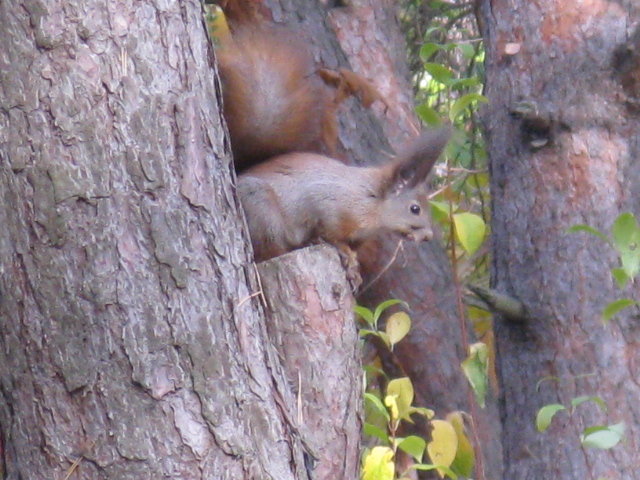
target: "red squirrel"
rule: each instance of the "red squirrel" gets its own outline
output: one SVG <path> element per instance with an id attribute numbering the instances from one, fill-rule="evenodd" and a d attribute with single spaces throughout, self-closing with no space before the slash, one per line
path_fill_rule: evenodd
<path id="1" fill-rule="evenodd" d="M 423 133 L 406 151 L 388 164 L 376 167 L 363 167 L 349 166 L 325 156 L 311 153 L 292 153 L 276 157 L 251 168 L 239 176 L 237 186 L 247 219 L 256 261 L 264 260 L 321 240 L 338 246 L 343 252 L 385 231 L 394 232 L 415 241 L 429 240 L 432 236 L 425 179 L 449 139 L 449 129 L 444 128 Z"/>
<path id="2" fill-rule="evenodd" d="M 220 39 L 221 46 L 218 50 L 219 71 L 223 87 L 223 108 L 230 135 L 236 170 L 241 171 L 255 164 L 277 155 L 294 151 L 311 151 L 321 153 L 332 153 L 337 131 L 335 116 L 335 106 L 328 88 L 320 77 L 309 52 L 304 48 L 299 35 L 291 31 L 273 27 L 241 25 L 234 30 L 232 35 Z"/>
<path id="3" fill-rule="evenodd" d="M 347 258 L 347 267 L 354 267 L 353 247 L 385 231 L 395 232 L 416 241 L 429 240 L 432 235 L 428 212 L 425 179 L 449 139 L 449 129 L 434 130 L 419 137 L 396 159 L 378 167 L 362 167 L 350 166 L 324 155 L 310 152 L 330 153 L 335 134 L 335 108 L 342 98 L 332 99 L 309 55 L 292 32 L 275 29 L 239 27 L 223 43 L 218 53 L 223 90 L 224 114 L 228 124 L 236 168 L 239 173 L 237 189 L 246 214 L 256 261 L 265 260 L 318 241 L 325 241 L 337 246 Z M 339 90 L 355 91 L 367 82 L 338 74 Z M 340 84 L 340 78 L 348 79 Z"/>

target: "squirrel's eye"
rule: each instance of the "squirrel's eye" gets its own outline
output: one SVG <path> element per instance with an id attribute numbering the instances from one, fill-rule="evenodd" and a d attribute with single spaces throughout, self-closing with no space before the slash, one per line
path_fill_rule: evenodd
<path id="1" fill-rule="evenodd" d="M 410 207 L 410 212 L 415 215 L 419 215 L 421 211 L 421 210 L 420 206 L 417 204 L 412 204 Z"/>

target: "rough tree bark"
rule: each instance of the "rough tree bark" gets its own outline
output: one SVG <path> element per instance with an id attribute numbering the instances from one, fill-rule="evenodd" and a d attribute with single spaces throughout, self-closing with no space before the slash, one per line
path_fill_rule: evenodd
<path id="1" fill-rule="evenodd" d="M 492 280 L 496 289 L 522 300 L 528 314 L 522 323 L 498 322 L 496 328 L 501 382 L 505 479 L 640 478 L 640 424 L 639 387 L 640 329 L 636 318 L 629 312 L 603 328 L 600 314 L 607 303 L 624 295 L 639 297 L 638 289 L 621 294 L 614 286 L 609 271 L 616 261 L 609 246 L 585 234 L 566 234 L 567 228 L 575 224 L 587 224 L 606 231 L 621 211 L 640 213 L 640 146 L 638 33 L 634 34 L 640 20 L 640 10 L 636 1 L 561 2 L 554 0 L 505 0 L 481 2 L 481 15 L 487 51 L 487 93 L 490 103 L 485 119 L 491 163 L 493 256 Z M 584 427 L 624 421 L 627 429 L 624 442 L 607 452 L 581 447 L 578 436 Z M 567 406 L 573 397 L 599 394 L 609 405 L 606 413 L 593 404 L 582 405 L 571 415 L 561 412 L 544 435 L 537 432 L 534 425 L 535 414 L 542 405 L 559 402 Z"/>
<path id="2" fill-rule="evenodd" d="M 311 384 L 322 390 L 321 378 L 289 375 L 269 340 L 241 213 L 232 186 L 232 172 L 218 107 L 220 93 L 199 0 L 122 2 L 67 0 L 0 2 L 0 70 L 0 296 L 0 432 L 3 478 L 63 478 L 75 460 L 79 462 L 73 478 L 92 479 L 191 478 L 242 479 L 307 479 L 314 470 L 330 472 L 325 478 L 354 478 L 358 435 L 356 366 L 350 297 L 344 277 L 315 283 L 297 270 L 281 266 L 278 286 L 294 295 L 305 284 L 306 316 L 295 317 L 300 329 L 328 318 L 343 335 L 333 339 L 333 359 L 346 373 L 345 384 L 328 383 L 346 403 L 327 412 L 324 425 L 313 424 L 313 439 L 307 440 L 310 428 L 299 414 L 319 404 Z M 316 450 L 339 430 L 344 441 L 341 474 Z M 341 268 L 334 254 L 314 252 L 324 258 L 314 275 L 321 278 Z M 270 295 L 285 297 L 270 279 Z"/>
<path id="3" fill-rule="evenodd" d="M 284 367 L 287 378 L 295 393 L 304 399 L 297 411 L 296 423 L 313 459 L 313 479 L 353 479 L 358 478 L 361 428 L 361 367 L 358 335 L 353 316 L 354 299 L 345 281 L 345 275 L 337 251 L 330 246 L 318 246 L 303 252 L 296 252 L 259 264 L 260 277 L 267 300 L 269 315 L 267 326 L 270 341 L 276 348 Z"/>

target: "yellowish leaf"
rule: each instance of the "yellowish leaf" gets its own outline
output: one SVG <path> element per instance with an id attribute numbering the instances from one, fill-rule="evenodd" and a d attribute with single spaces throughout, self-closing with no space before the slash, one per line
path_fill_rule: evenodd
<path id="1" fill-rule="evenodd" d="M 458 446 L 455 458 L 451 466 L 452 470 L 464 477 L 468 478 L 472 476 L 473 470 L 475 463 L 475 453 L 470 441 L 465 432 L 464 420 L 461 412 L 452 412 L 445 417 L 453 426 L 458 439 Z"/>
<path id="2" fill-rule="evenodd" d="M 385 405 L 390 412 L 391 416 L 391 420 L 396 421 L 399 419 L 399 410 L 397 401 L 398 395 L 387 395 L 384 401 Z"/>
<path id="3" fill-rule="evenodd" d="M 407 376 L 402 378 L 396 379 L 390 381 L 387 387 L 387 395 L 392 395 L 396 396 L 396 403 L 397 405 L 399 418 L 412 422 L 410 416 L 411 411 L 411 407 L 414 397 L 414 390 L 411 381 Z"/>
<path id="4" fill-rule="evenodd" d="M 408 314 L 404 312 L 397 312 L 389 317 L 386 323 L 386 332 L 392 347 L 406 336 L 411 327 L 411 320 Z"/>
<path id="5" fill-rule="evenodd" d="M 433 464 L 440 466 L 449 467 L 455 459 L 458 446 L 458 438 L 455 430 L 450 422 L 443 420 L 432 420 L 431 423 L 433 428 L 432 433 L 432 439 L 427 445 L 427 451 Z M 439 468 L 438 473 L 442 478 L 446 474 Z"/>
<path id="6" fill-rule="evenodd" d="M 393 459 L 393 451 L 391 448 L 382 446 L 376 446 L 368 452 L 368 454 L 364 457 L 361 478 L 363 480 L 393 480 L 395 473 L 395 465 Z"/>

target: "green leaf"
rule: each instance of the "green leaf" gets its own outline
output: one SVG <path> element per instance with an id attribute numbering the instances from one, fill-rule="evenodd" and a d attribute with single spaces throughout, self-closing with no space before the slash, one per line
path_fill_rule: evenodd
<path id="1" fill-rule="evenodd" d="M 433 126 L 437 126 L 442 123 L 441 118 L 438 112 L 427 104 L 425 103 L 416 107 L 416 112 L 422 121 L 429 125 Z"/>
<path id="2" fill-rule="evenodd" d="M 463 371 L 469 382 L 474 392 L 478 404 L 483 408 L 485 407 L 485 401 L 488 388 L 488 350 L 486 344 L 479 342 L 469 346 L 469 355 L 461 364 Z"/>
<path id="3" fill-rule="evenodd" d="M 611 319 L 611 318 L 617 314 L 624 309 L 637 304 L 637 302 L 633 300 L 624 298 L 626 299 L 622 299 L 616 300 L 608 304 L 604 309 L 602 313 L 603 321 L 606 325 Z"/>
<path id="4" fill-rule="evenodd" d="M 396 299 L 390 299 L 379 304 L 376 308 L 373 315 L 374 322 L 376 325 L 380 317 L 384 311 L 390 307 L 399 304 L 407 305 L 403 301 Z"/>
<path id="5" fill-rule="evenodd" d="M 632 213 L 622 213 L 615 221 L 612 227 L 612 235 L 615 246 L 619 253 L 623 269 L 629 278 L 634 278 L 640 271 L 640 228 L 638 228 L 637 221 Z"/>
<path id="6" fill-rule="evenodd" d="M 389 338 L 389 341 L 392 347 L 406 336 L 411 327 L 411 320 L 408 314 L 404 312 L 398 312 L 393 314 L 387 319 L 386 326 L 386 332 Z"/>
<path id="7" fill-rule="evenodd" d="M 406 453 L 410 455 L 418 462 L 422 462 L 422 460 L 426 446 L 426 442 L 423 438 L 416 436 L 408 436 L 400 441 L 397 446 Z"/>
<path id="8" fill-rule="evenodd" d="M 612 235 L 615 245 L 620 248 L 626 248 L 629 242 L 633 237 L 635 232 L 638 228 L 637 222 L 634 215 L 630 211 L 619 215 L 612 226 Z"/>
<path id="9" fill-rule="evenodd" d="M 488 99 L 484 96 L 480 94 L 476 93 L 469 93 L 458 98 L 454 103 L 450 110 L 449 115 L 450 120 L 452 121 L 471 104 L 480 102 L 481 103 L 487 103 Z"/>
<path id="10" fill-rule="evenodd" d="M 460 90 L 471 87 L 474 87 L 480 84 L 480 80 L 476 77 L 469 77 L 467 78 L 453 79 L 447 83 L 449 87 L 455 89 Z"/>
<path id="11" fill-rule="evenodd" d="M 390 381 L 387 386 L 387 396 L 395 396 L 398 410 L 398 418 L 410 421 L 410 409 L 414 396 L 414 391 L 412 383 L 408 377 L 395 379 Z"/>
<path id="12" fill-rule="evenodd" d="M 476 55 L 476 51 L 474 46 L 470 43 L 460 43 L 462 44 L 458 44 L 458 47 L 461 51 L 464 57 L 465 58 L 469 60 L 473 59 Z"/>
<path id="13" fill-rule="evenodd" d="M 426 62 L 424 66 L 425 71 L 435 80 L 445 85 L 453 78 L 453 74 L 451 70 L 443 65 L 438 63 Z"/>
<path id="14" fill-rule="evenodd" d="M 367 404 L 374 409 L 385 418 L 387 422 L 390 420 L 389 412 L 380 399 L 376 395 L 369 393 L 364 393 L 364 399 Z"/>
<path id="15" fill-rule="evenodd" d="M 580 396 L 575 398 L 571 400 L 571 405 L 574 410 L 578 406 L 588 401 L 595 403 L 604 411 L 607 412 L 607 405 L 601 397 L 597 396 L 588 396 Z"/>
<path id="16" fill-rule="evenodd" d="M 467 212 L 457 213 L 453 215 L 456 236 L 458 240 L 467 253 L 471 255 L 482 245 L 485 235 L 485 224 L 482 218 L 475 214 Z"/>
<path id="17" fill-rule="evenodd" d="M 430 201 L 431 209 L 431 214 L 433 219 L 438 222 L 445 225 L 449 223 L 450 215 L 450 210 L 457 211 L 457 206 L 449 204 L 451 203 L 432 200 Z"/>
<path id="18" fill-rule="evenodd" d="M 393 459 L 393 452 L 390 447 L 380 446 L 376 446 L 367 453 L 363 459 L 363 464 L 361 478 L 363 480 L 393 480 L 395 473 L 395 465 Z"/>
<path id="19" fill-rule="evenodd" d="M 607 237 L 598 230 L 588 225 L 580 224 L 571 227 L 567 229 L 567 233 L 574 233 L 583 232 L 591 234 L 597 236 L 603 240 L 608 241 Z"/>
<path id="20" fill-rule="evenodd" d="M 618 444 L 623 437 L 625 428 L 624 423 L 622 422 L 617 424 L 609 426 L 602 426 L 590 427 L 584 430 L 581 436 L 581 442 L 583 446 L 591 448 L 606 449 L 612 448 Z"/>
<path id="21" fill-rule="evenodd" d="M 613 277 L 619 289 L 623 289 L 629 281 L 630 279 L 624 269 L 620 268 L 615 268 L 611 270 L 611 272 Z"/>
<path id="22" fill-rule="evenodd" d="M 420 57 L 423 61 L 427 61 L 438 51 L 442 49 L 442 46 L 436 43 L 428 42 L 423 45 L 420 50 Z"/>
<path id="23" fill-rule="evenodd" d="M 370 437 L 378 438 L 380 440 L 388 444 L 389 439 L 386 431 L 383 429 L 377 426 L 367 422 L 365 422 L 363 426 L 363 430 L 364 434 Z"/>
<path id="24" fill-rule="evenodd" d="M 370 325 L 374 326 L 373 314 L 371 310 L 367 308 L 362 306 L 356 305 L 354 308 L 355 313 L 358 315 Z"/>
<path id="25" fill-rule="evenodd" d="M 539 432 L 544 432 L 549 426 L 555 414 L 560 411 L 566 409 L 565 405 L 557 404 L 550 404 L 542 407 L 538 412 L 536 419 L 536 427 Z"/>

